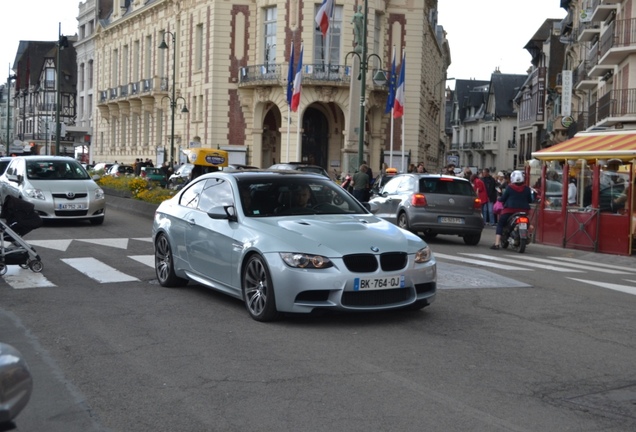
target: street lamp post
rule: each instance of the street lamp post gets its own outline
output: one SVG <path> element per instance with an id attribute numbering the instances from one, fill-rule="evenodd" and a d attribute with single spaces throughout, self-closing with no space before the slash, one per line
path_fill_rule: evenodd
<path id="1" fill-rule="evenodd" d="M 175 119 L 177 103 L 179 100 L 183 100 L 183 107 L 181 111 L 183 113 L 188 113 L 188 111 L 185 98 L 180 96 L 176 98 L 176 60 L 177 62 L 176 53 L 176 36 L 173 32 L 167 31 L 163 34 L 162 41 L 158 48 L 161 49 L 168 49 L 168 45 L 166 44 L 165 37 L 167 35 L 171 36 L 172 41 L 173 55 L 172 84 L 171 89 L 172 97 L 165 96 L 161 99 L 169 99 L 171 110 L 171 128 L 170 161 L 170 165 L 174 164 L 175 159 L 174 150 Z"/>
<path id="2" fill-rule="evenodd" d="M 366 75 L 368 68 L 369 58 L 376 57 L 380 64 L 380 68 L 373 78 L 374 82 L 381 85 L 386 82 L 386 74 L 381 70 L 382 61 L 380 57 L 376 54 L 367 55 L 367 33 L 368 11 L 368 0 L 364 0 L 364 6 L 362 22 L 362 29 L 359 42 L 361 45 L 361 52 L 353 51 L 347 53 L 345 60 L 346 65 L 346 58 L 350 55 L 355 55 L 358 59 L 360 63 L 360 103 L 358 143 L 358 167 L 364 162 L 364 143 L 365 125 L 366 121 L 365 117 L 366 93 Z"/>

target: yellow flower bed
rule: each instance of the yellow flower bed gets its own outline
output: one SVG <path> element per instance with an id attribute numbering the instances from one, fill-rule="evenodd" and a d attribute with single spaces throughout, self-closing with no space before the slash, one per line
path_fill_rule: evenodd
<path id="1" fill-rule="evenodd" d="M 147 202 L 157 204 L 172 197 L 174 195 L 174 191 L 162 188 L 151 183 L 141 178 L 128 176 L 122 177 L 106 176 L 102 176 L 97 182 L 100 186 L 121 191 L 129 191 L 133 198 Z"/>

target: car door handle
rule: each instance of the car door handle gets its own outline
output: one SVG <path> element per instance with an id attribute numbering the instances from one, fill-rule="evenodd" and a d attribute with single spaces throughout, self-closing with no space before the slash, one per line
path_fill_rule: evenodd
<path id="1" fill-rule="evenodd" d="M 196 225 L 195 220 L 196 219 L 192 218 L 188 220 L 189 225 L 193 226 Z"/>

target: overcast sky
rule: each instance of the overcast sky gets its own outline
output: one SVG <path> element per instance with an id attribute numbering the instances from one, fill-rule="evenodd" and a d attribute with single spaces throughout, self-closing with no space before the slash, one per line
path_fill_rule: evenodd
<path id="1" fill-rule="evenodd" d="M 2 0 L 2 25 L 0 25 L 0 62 L 6 72 L 0 72 L 0 82 L 6 82 L 9 70 L 13 65 L 20 40 L 51 41 L 57 41 L 60 22 L 62 34 L 67 35 L 73 35 L 77 33 L 77 19 L 80 1 L 76 0 Z"/>
<path id="2" fill-rule="evenodd" d="M 452 63 L 449 68 L 448 78 L 489 80 L 492 72 L 498 67 L 503 73 L 524 74 L 530 65 L 530 54 L 523 48 L 545 20 L 549 18 L 563 19 L 567 12 L 559 7 L 560 0 L 438 0 L 438 23 L 444 27 L 450 44 Z M 79 0 L 3 0 L 3 23 L 0 27 L 0 59 L 4 64 L 7 75 L 0 74 L 0 82 L 5 82 L 16 55 L 20 40 L 57 41 L 59 24 L 64 35 L 77 34 L 77 20 Z M 449 87 L 454 88 L 453 81 L 449 81 Z"/>
<path id="3" fill-rule="evenodd" d="M 452 60 L 447 76 L 462 79 L 489 80 L 493 71 L 497 68 L 503 73 L 512 74 L 525 74 L 531 65 L 531 55 L 523 48 L 547 18 L 563 19 L 566 15 L 566 11 L 560 7 L 560 0 L 438 0 L 438 24 L 442 26 L 446 32 L 450 47 Z M 449 81 L 448 86 L 454 89 L 454 81 Z"/>

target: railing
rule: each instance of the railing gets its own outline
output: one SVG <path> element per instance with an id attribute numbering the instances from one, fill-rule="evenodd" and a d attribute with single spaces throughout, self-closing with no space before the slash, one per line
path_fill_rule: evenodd
<path id="1" fill-rule="evenodd" d="M 245 83 L 263 81 L 273 81 L 277 82 L 281 80 L 281 65 L 271 64 L 263 64 L 261 65 L 256 65 L 244 67 L 241 68 L 239 74 L 239 83 Z"/>
<path id="2" fill-rule="evenodd" d="M 507 148 L 510 149 L 515 149 L 517 148 L 517 144 L 516 142 L 512 140 L 508 140 L 507 144 Z"/>
<path id="3" fill-rule="evenodd" d="M 122 85 L 119 87 L 119 91 L 120 97 L 126 97 L 128 94 L 128 85 Z"/>
<path id="4" fill-rule="evenodd" d="M 636 41 L 636 18 L 631 19 L 615 20 L 610 23 L 601 38 L 600 52 L 601 56 L 605 55 L 609 50 L 615 47 L 623 47 L 633 45 Z"/>
<path id="5" fill-rule="evenodd" d="M 462 148 L 463 149 L 477 150 L 484 149 L 484 143 L 482 142 L 465 142 L 467 143 L 463 143 Z"/>
<path id="6" fill-rule="evenodd" d="M 109 89 L 109 95 L 111 100 L 116 99 L 118 97 L 117 92 L 117 88 L 113 88 Z"/>
<path id="7" fill-rule="evenodd" d="M 346 82 L 346 83 L 350 82 L 351 68 L 350 66 L 338 65 L 312 64 L 306 66 L 303 77 L 310 81 L 323 81 Z"/>
<path id="8" fill-rule="evenodd" d="M 310 64 L 305 64 L 302 71 L 303 83 L 311 84 L 317 82 L 350 83 L 351 66 L 340 65 Z M 243 84 L 263 82 L 282 83 L 284 79 L 284 71 L 288 72 L 287 65 L 277 64 L 262 64 L 242 67 L 239 72 L 239 83 Z M 375 75 L 376 70 L 372 71 Z"/>

